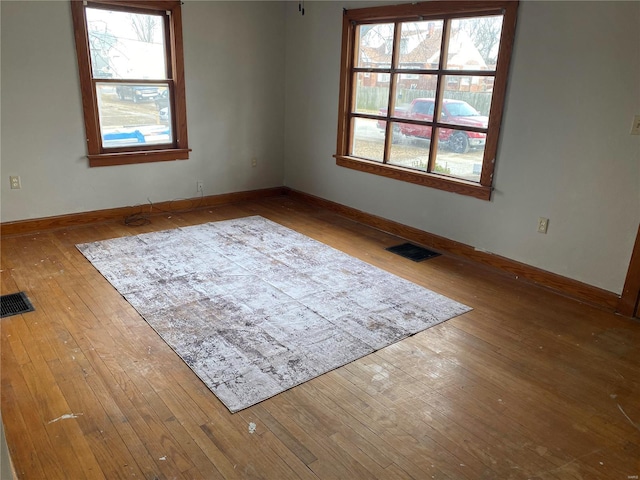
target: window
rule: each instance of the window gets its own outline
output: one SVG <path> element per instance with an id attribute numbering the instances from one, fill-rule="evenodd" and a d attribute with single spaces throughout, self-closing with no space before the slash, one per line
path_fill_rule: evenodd
<path id="1" fill-rule="evenodd" d="M 185 159 L 189 157 L 187 134 L 180 2 L 162 0 L 151 2 L 136 0 L 110 0 L 80 1 L 72 0 L 71 4 L 77 51 L 89 166 L 102 166 Z"/>
<path id="2" fill-rule="evenodd" d="M 344 15 L 336 163 L 341 166 L 488 200 L 491 196 L 492 184 L 518 5 L 516 1 L 487 1 L 461 2 L 443 1 L 348 10 Z M 378 82 L 363 82 L 364 72 L 373 73 Z"/>

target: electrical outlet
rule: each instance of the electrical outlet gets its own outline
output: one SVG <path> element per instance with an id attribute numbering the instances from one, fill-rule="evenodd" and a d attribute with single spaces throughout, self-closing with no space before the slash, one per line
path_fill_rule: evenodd
<path id="1" fill-rule="evenodd" d="M 634 135 L 640 135 L 640 115 L 636 115 L 635 114 L 630 134 Z"/>
<path id="2" fill-rule="evenodd" d="M 251 162 L 252 167 L 257 167 L 257 159 L 256 157 L 252 157 Z"/>
<path id="3" fill-rule="evenodd" d="M 10 188 L 13 189 L 21 189 L 21 183 L 20 176 L 10 176 Z"/>
<path id="4" fill-rule="evenodd" d="M 197 193 L 203 193 L 203 182 L 201 181 L 197 181 Z"/>
<path id="5" fill-rule="evenodd" d="M 546 234 L 548 229 L 549 219 L 543 217 L 539 217 L 538 221 L 538 225 L 537 229 L 538 233 Z"/>

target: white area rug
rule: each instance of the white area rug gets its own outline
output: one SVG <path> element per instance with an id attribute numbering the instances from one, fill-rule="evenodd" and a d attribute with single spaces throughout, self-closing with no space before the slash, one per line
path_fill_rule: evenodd
<path id="1" fill-rule="evenodd" d="M 465 312 L 470 308 L 377 268 L 264 218 L 255 216 L 78 245 L 78 249 L 127 300 L 232 412 L 238 411 L 411 335 Z"/>

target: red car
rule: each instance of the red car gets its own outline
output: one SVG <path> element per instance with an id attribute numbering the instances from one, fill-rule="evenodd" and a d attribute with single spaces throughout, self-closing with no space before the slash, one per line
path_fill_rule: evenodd
<path id="1" fill-rule="evenodd" d="M 477 110 L 467 103 L 460 100 L 444 99 L 441 122 L 464 127 L 468 126 L 482 128 L 488 128 L 488 117 L 481 115 Z M 446 143 L 449 149 L 456 153 L 467 153 L 472 147 L 484 147 L 486 139 L 486 133 L 444 128 L 439 128 L 439 140 Z M 408 108 L 395 107 L 395 117 L 432 122 L 435 103 L 434 98 L 417 98 L 412 101 Z M 403 135 L 430 139 L 432 126 L 395 122 L 395 131 Z M 378 119 L 377 126 L 381 129 L 385 129 L 386 121 Z M 387 108 L 379 110 L 380 115 L 387 116 Z"/>

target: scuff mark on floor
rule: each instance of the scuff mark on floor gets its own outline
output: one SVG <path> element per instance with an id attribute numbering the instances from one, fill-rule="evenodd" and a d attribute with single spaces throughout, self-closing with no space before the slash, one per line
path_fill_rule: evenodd
<path id="1" fill-rule="evenodd" d="M 560 466 L 552 469 L 541 472 L 529 478 L 529 480 L 540 478 L 548 474 L 552 474 L 555 472 L 560 472 L 575 464 L 577 462 L 589 456 L 599 453 L 603 449 L 598 449 L 580 456 L 576 457 Z"/>
<path id="2" fill-rule="evenodd" d="M 618 407 L 621 412 L 624 416 L 629 422 L 629 423 L 637 429 L 640 430 L 640 426 L 631 420 L 631 419 L 626 413 L 620 405 L 621 404 L 617 404 Z"/>
<path id="3" fill-rule="evenodd" d="M 48 422 L 48 424 L 54 423 L 60 421 L 60 420 L 73 419 L 77 418 L 82 415 L 83 415 L 83 413 L 73 414 L 75 413 L 71 413 L 69 414 L 63 414 L 63 415 Z"/>

